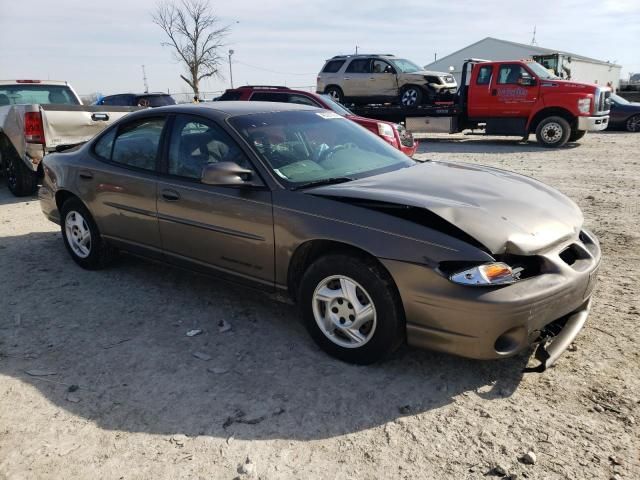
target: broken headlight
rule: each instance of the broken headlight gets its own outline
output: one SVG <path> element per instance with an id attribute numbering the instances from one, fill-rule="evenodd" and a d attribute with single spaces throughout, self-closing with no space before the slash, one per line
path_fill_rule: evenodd
<path id="1" fill-rule="evenodd" d="M 464 285 L 479 286 L 506 285 L 514 283 L 519 280 L 518 273 L 513 270 L 510 266 L 502 262 L 495 262 L 479 265 L 450 275 L 449 278 L 452 282 Z"/>

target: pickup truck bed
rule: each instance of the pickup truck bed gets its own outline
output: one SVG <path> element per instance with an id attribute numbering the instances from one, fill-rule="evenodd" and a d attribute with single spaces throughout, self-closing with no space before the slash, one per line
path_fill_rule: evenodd
<path id="1" fill-rule="evenodd" d="M 8 87 L 19 87 L 23 84 L 61 89 L 65 89 L 65 94 L 74 104 L 40 103 L 22 104 L 5 102 L 20 101 L 21 96 L 17 94 L 11 99 L 5 94 L 0 93 L 0 100 L 4 100 L 5 104 L 0 103 L 0 167 L 5 176 L 9 189 L 17 196 L 31 195 L 35 192 L 41 172 L 41 163 L 44 156 L 64 145 L 73 145 L 87 141 L 115 121 L 138 108 L 134 107 L 106 106 L 84 106 L 75 93 L 65 82 L 33 81 L 2 81 L 0 85 L 0 91 L 14 92 Z M 24 98 L 42 97 L 40 92 L 30 94 L 25 92 Z"/>

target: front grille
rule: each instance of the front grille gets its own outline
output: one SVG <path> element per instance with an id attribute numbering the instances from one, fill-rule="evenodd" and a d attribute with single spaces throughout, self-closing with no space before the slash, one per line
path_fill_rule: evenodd
<path id="1" fill-rule="evenodd" d="M 607 90 L 598 89 L 596 94 L 595 101 L 595 114 L 605 114 L 609 112 L 610 108 L 610 101 L 611 91 Z"/>

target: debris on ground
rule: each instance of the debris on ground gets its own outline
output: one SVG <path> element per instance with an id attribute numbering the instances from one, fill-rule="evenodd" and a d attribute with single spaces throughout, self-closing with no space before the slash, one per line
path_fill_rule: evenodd
<path id="1" fill-rule="evenodd" d="M 219 367 L 209 367 L 211 368 L 207 368 L 207 371 L 211 373 L 218 374 L 224 374 L 228 372 L 229 370 L 225 368 Z"/>
<path id="2" fill-rule="evenodd" d="M 256 472 L 255 464 L 253 463 L 249 457 L 247 457 L 244 463 L 239 465 L 237 471 L 237 472 L 242 475 L 254 476 Z"/>
<path id="3" fill-rule="evenodd" d="M 66 397 L 66 400 L 72 403 L 79 403 L 81 400 L 81 398 L 77 395 L 74 393 L 68 393 Z"/>
<path id="4" fill-rule="evenodd" d="M 79 390 L 79 385 L 73 384 L 69 386 L 67 390 L 69 392 L 77 392 L 75 391 Z"/>
<path id="5" fill-rule="evenodd" d="M 183 447 L 186 442 L 188 439 L 187 435 L 181 434 L 175 434 L 177 435 L 173 435 L 170 439 L 169 442 L 179 447 Z"/>
<path id="6" fill-rule="evenodd" d="M 36 377 L 45 376 L 50 376 L 57 375 L 57 372 L 52 370 L 40 369 L 31 369 L 24 372 L 28 374 L 28 375 Z"/>
<path id="7" fill-rule="evenodd" d="M 531 451 L 525 453 L 520 459 L 522 463 L 529 465 L 533 465 L 536 463 L 537 459 L 535 453 Z"/>
<path id="8" fill-rule="evenodd" d="M 194 352 L 193 351 L 192 356 L 196 358 L 204 361 L 208 361 L 212 359 L 212 356 L 203 352 Z"/>
<path id="9" fill-rule="evenodd" d="M 193 330 L 189 330 L 186 334 L 187 337 L 193 337 L 199 335 L 203 333 L 203 330 L 199 329 L 191 329 Z"/>
<path id="10" fill-rule="evenodd" d="M 224 320 L 220 320 L 218 323 L 219 331 L 220 333 L 224 333 L 229 331 L 232 330 L 231 324 Z"/>
<path id="11" fill-rule="evenodd" d="M 411 406 L 409 405 L 405 405 L 400 407 L 399 408 L 399 412 L 404 415 L 407 414 L 409 414 L 411 411 Z"/>

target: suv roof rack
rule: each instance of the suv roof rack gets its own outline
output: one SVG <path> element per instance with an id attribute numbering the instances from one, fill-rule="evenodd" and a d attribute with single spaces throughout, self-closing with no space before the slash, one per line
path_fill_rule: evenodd
<path id="1" fill-rule="evenodd" d="M 284 89 L 289 90 L 289 87 L 284 86 L 270 85 L 244 85 L 236 88 L 260 89 Z"/>
<path id="2" fill-rule="evenodd" d="M 372 53 L 370 54 L 355 54 L 341 55 L 337 55 L 331 58 L 332 59 L 344 58 L 361 57 L 370 57 L 374 56 L 385 57 L 392 57 L 396 56 L 394 54 L 382 53 Z"/>

